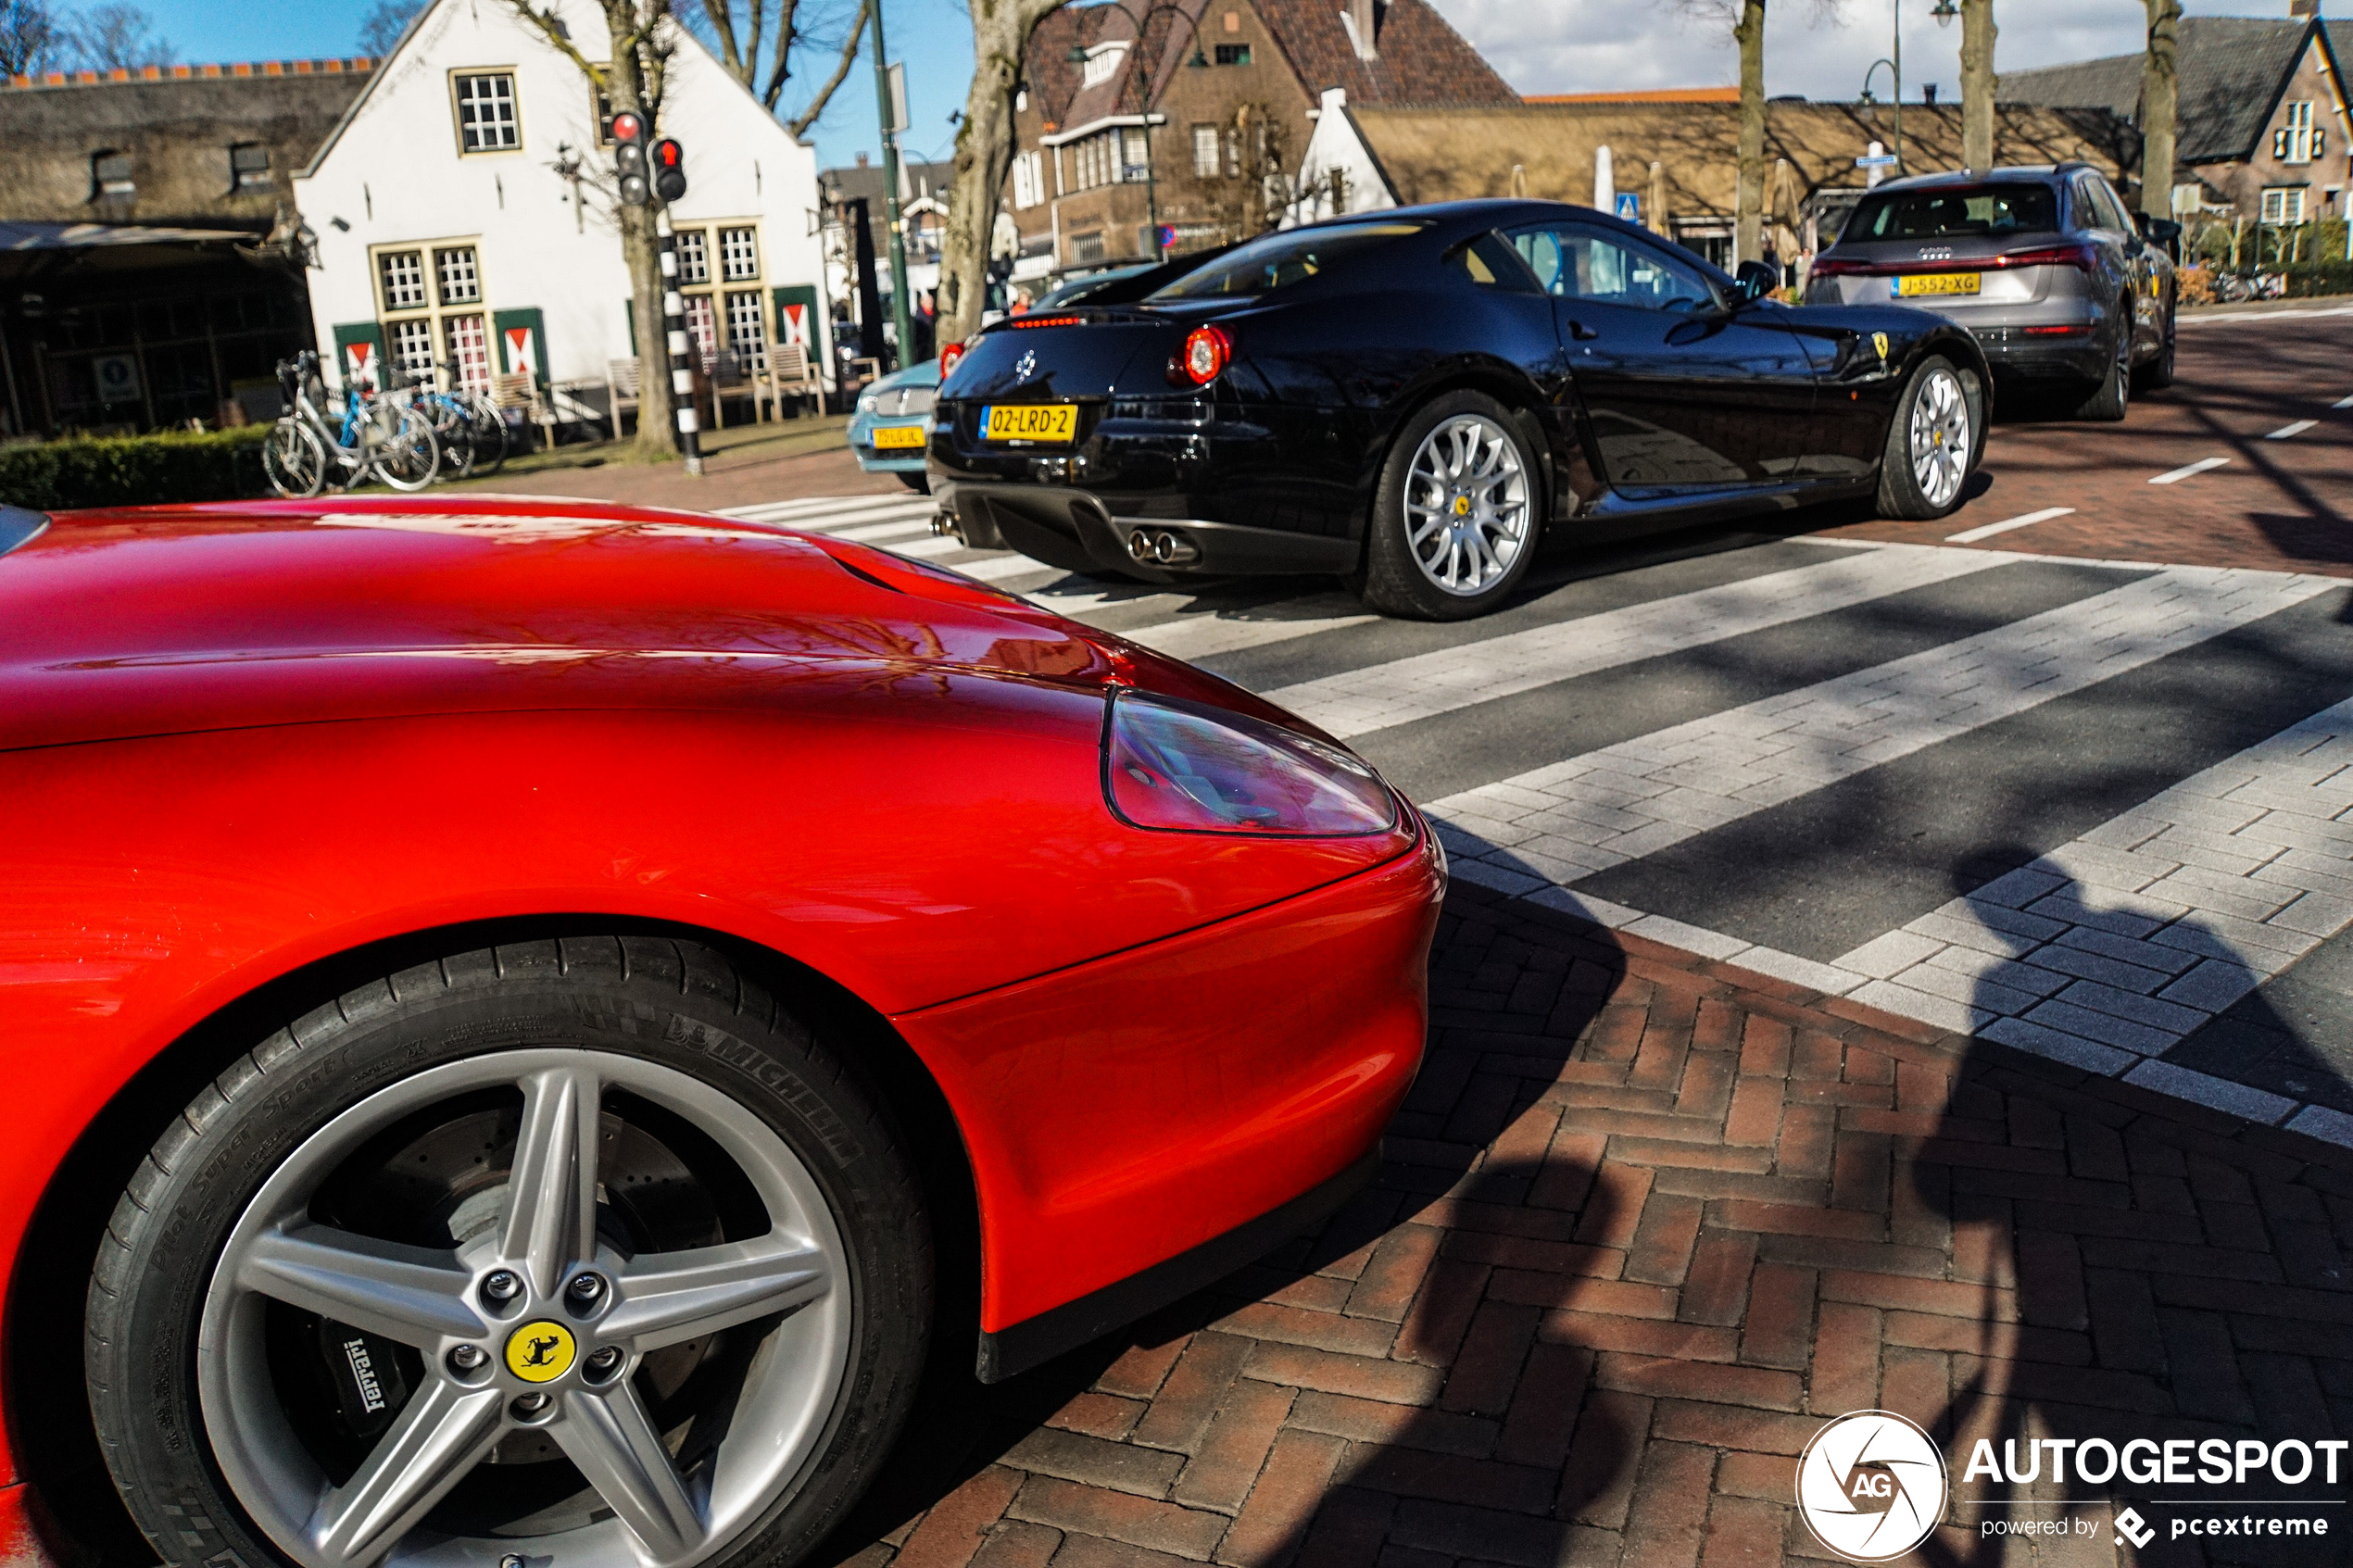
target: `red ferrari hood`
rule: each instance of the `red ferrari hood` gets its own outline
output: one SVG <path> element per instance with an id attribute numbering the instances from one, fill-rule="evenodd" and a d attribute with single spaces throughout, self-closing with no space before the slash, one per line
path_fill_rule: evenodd
<path id="1" fill-rule="evenodd" d="M 954 576 L 852 545 L 693 513 L 506 496 L 226 505 L 59 515 L 45 533 L 0 559 L 0 748 L 271 722 L 439 711 L 733 703 L 752 686 L 769 701 L 800 671 L 960 670 L 1097 687 L 1118 678 L 1138 651 Z"/>

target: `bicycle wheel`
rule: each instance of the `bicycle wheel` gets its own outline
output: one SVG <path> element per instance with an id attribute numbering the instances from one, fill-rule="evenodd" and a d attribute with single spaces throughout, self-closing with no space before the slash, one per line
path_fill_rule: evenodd
<path id="1" fill-rule="evenodd" d="M 431 405 L 434 435 L 440 446 L 444 476 L 455 479 L 470 477 L 474 470 L 477 450 L 469 413 L 462 405 L 451 399 L 436 397 Z"/>
<path id="2" fill-rule="evenodd" d="M 392 488 L 407 492 L 422 490 L 438 476 L 441 464 L 441 447 L 430 424 L 413 409 L 386 408 L 380 414 L 396 418 L 396 429 L 387 436 L 371 428 L 373 453 L 370 470 L 374 477 Z"/>
<path id="3" fill-rule="evenodd" d="M 509 451 L 510 433 L 501 412 L 485 398 L 477 394 L 467 402 L 468 430 L 472 450 L 473 472 L 484 475 L 495 474 L 501 468 Z"/>
<path id="4" fill-rule="evenodd" d="M 308 498 L 317 495 L 324 485 L 328 459 L 317 433 L 296 420 L 282 419 L 275 425 L 263 445 L 262 459 L 267 479 L 277 495 L 291 498 Z"/>

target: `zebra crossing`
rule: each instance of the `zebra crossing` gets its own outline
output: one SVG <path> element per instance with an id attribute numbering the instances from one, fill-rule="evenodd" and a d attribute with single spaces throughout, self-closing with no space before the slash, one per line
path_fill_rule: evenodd
<path id="1" fill-rule="evenodd" d="M 1458 876 L 1756 971 L 2255 1119 L 2353 1145 L 2353 594 L 2342 578 L 1940 546 L 1774 537 L 1548 564 L 1522 602 L 1480 621 L 1442 625 L 1380 621 L 1325 579 L 1164 587 L 1101 582 L 930 533 L 925 497 L 792 501 L 729 515 L 824 532 L 945 566 L 1234 679 L 1347 739 L 1421 803 L 1440 830 Z"/>

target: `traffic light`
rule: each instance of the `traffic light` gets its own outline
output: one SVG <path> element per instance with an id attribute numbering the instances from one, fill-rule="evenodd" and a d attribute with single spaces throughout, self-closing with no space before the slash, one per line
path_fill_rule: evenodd
<path id="1" fill-rule="evenodd" d="M 646 206 L 651 200 L 645 140 L 645 126 L 640 115 L 624 111 L 614 114 L 611 122 L 620 198 L 627 206 Z"/>
<path id="2" fill-rule="evenodd" d="M 681 144 L 673 138 L 665 137 L 655 143 L 651 150 L 653 171 L 653 191 L 661 201 L 666 204 L 677 201 L 686 194 L 687 186 Z"/>

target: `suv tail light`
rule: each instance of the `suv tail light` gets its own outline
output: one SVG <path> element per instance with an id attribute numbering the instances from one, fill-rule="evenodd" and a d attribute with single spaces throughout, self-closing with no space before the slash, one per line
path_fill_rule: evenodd
<path id="1" fill-rule="evenodd" d="M 1869 275 L 1878 270 L 1873 263 L 1856 259 L 1821 257 L 1813 261 L 1808 276 L 1820 277 L 1856 275 Z"/>
<path id="2" fill-rule="evenodd" d="M 1991 268 L 2011 269 L 2033 266 L 2070 266 L 2088 273 L 2097 270 L 2099 263 L 2098 252 L 2094 245 L 2083 243 L 2071 243 L 2009 253 L 1991 259 L 1987 264 Z"/>

